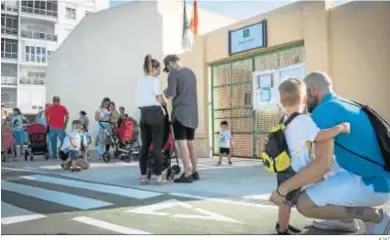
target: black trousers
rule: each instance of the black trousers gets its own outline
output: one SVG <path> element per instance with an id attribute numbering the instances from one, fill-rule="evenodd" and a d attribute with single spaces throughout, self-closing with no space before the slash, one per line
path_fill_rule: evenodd
<path id="1" fill-rule="evenodd" d="M 139 161 L 140 167 L 141 175 L 145 175 L 147 173 L 147 169 L 149 150 L 150 145 L 153 144 L 154 170 L 155 175 L 161 175 L 163 158 L 161 150 L 163 144 L 164 126 L 164 115 L 162 110 L 160 106 L 140 107 L 141 113 L 140 125 L 142 144 Z"/>

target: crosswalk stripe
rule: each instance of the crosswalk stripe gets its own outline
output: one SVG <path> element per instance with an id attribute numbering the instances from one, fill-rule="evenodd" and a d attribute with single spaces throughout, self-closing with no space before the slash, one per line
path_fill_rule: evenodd
<path id="1" fill-rule="evenodd" d="M 123 167 L 128 167 L 137 166 L 138 164 L 138 162 L 132 162 L 128 163 L 122 162 L 116 162 L 112 163 L 92 163 L 90 164 L 90 168 L 105 168 L 122 166 Z M 62 169 L 60 165 L 48 165 L 46 166 L 40 166 L 41 169 L 52 170 L 58 170 Z"/>
<path id="2" fill-rule="evenodd" d="M 110 203 L 93 199 L 70 194 L 57 191 L 43 189 L 41 188 L 24 185 L 5 181 L 1 181 L 1 186 L 2 190 L 5 190 L 21 194 L 56 203 L 75 208 L 84 210 L 104 207 L 109 206 L 114 204 Z"/>
<path id="3" fill-rule="evenodd" d="M 1 202 L 1 224 L 6 225 L 23 222 L 39 219 L 46 217 L 45 215 L 37 214 L 21 208 L 12 205 L 4 202 Z"/>
<path id="4" fill-rule="evenodd" d="M 151 233 L 139 230 L 126 227 L 107 222 L 99 220 L 84 216 L 80 217 L 76 217 L 71 220 L 75 221 L 89 225 L 115 232 L 122 234 L 131 235 L 142 235 L 151 234 Z"/>
<path id="5" fill-rule="evenodd" d="M 162 195 L 162 193 L 141 190 L 109 185 L 79 181 L 61 178 L 57 178 L 40 175 L 34 175 L 30 176 L 22 176 L 21 178 L 40 182 L 47 183 L 77 188 L 90 190 L 105 193 L 140 199 L 145 199 Z"/>

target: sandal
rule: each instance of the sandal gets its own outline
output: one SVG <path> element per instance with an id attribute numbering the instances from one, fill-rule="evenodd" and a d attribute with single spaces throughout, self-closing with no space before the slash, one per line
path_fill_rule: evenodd
<path id="1" fill-rule="evenodd" d="M 140 184 L 142 185 L 150 183 L 149 182 L 149 181 L 146 175 L 141 175 L 140 179 L 138 180 L 140 180 Z"/>
<path id="2" fill-rule="evenodd" d="M 156 176 L 156 183 L 159 184 L 165 184 L 166 182 L 166 180 L 163 174 L 162 174 L 158 176 Z"/>

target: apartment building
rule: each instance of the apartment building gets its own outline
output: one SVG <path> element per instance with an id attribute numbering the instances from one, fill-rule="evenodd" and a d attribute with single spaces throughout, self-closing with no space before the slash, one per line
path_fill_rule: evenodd
<path id="1" fill-rule="evenodd" d="M 35 114 L 43 108 L 46 102 L 45 77 L 49 59 L 55 52 L 57 48 L 64 40 L 78 23 L 87 15 L 100 10 L 108 8 L 109 4 L 109 0 L 62 0 L 22 1 L 15 0 L 11 1 L 1 1 L 1 100 L 7 108 L 11 109 L 18 106 L 24 114 Z"/>

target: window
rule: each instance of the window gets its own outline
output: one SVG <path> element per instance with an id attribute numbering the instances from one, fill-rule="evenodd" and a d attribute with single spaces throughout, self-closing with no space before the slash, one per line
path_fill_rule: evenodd
<path id="1" fill-rule="evenodd" d="M 250 29 L 247 29 L 243 30 L 243 38 L 251 37 L 250 36 Z"/>
<path id="2" fill-rule="evenodd" d="M 54 56 L 54 51 L 48 50 L 47 51 L 47 56 L 48 60 L 53 54 Z"/>
<path id="3" fill-rule="evenodd" d="M 30 46 L 26 46 L 25 49 L 25 61 L 41 63 L 46 63 L 47 61 L 47 57 L 46 48 L 44 47 L 38 47 Z"/>
<path id="4" fill-rule="evenodd" d="M 1 57 L 8 58 L 16 59 L 18 55 L 18 41 L 13 39 L 8 39 L 2 38 L 1 41 Z"/>
<path id="5" fill-rule="evenodd" d="M 66 17 L 70 19 L 76 19 L 76 9 L 67 7 L 66 10 Z"/>
<path id="6" fill-rule="evenodd" d="M 12 34 L 17 35 L 18 29 L 18 20 L 17 16 L 8 15 L 6 14 L 1 14 L 1 19 L 2 33 L 5 34 Z"/>

